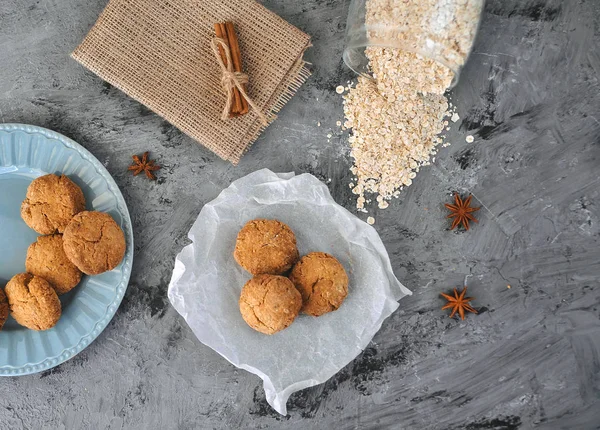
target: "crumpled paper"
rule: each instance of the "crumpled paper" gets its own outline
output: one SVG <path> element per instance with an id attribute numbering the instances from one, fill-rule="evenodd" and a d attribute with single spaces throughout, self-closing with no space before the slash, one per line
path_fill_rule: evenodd
<path id="1" fill-rule="evenodd" d="M 204 206 L 189 233 L 192 242 L 177 256 L 168 294 L 170 302 L 184 318 L 200 341 L 220 354 L 234 365 L 257 375 L 262 379 L 267 401 L 280 414 L 287 415 L 286 402 L 293 392 L 325 382 L 350 362 L 367 346 L 386 318 L 398 308 L 398 299 L 411 294 L 394 276 L 388 255 L 375 229 L 359 219 L 334 201 L 325 185 L 312 175 L 288 173 L 278 174 L 264 168 L 234 182 L 214 200 Z M 296 234 L 300 255 L 319 250 L 334 255 L 344 266 L 350 279 L 348 297 L 338 310 L 317 318 L 301 314 L 288 329 L 270 336 L 254 331 L 242 319 L 238 305 L 241 288 L 252 277 L 234 262 L 233 253 L 237 234 L 246 222 L 256 218 L 277 219 L 289 225 Z"/>

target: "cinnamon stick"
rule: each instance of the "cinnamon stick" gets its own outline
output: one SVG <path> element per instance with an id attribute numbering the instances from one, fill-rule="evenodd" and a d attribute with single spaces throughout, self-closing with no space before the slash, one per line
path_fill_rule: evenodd
<path id="1" fill-rule="evenodd" d="M 223 25 L 219 23 L 215 23 L 214 26 L 216 36 L 227 41 L 227 38 L 223 36 L 225 34 L 224 30 L 221 26 Z M 225 53 L 222 47 L 220 46 L 219 45 L 219 50 L 221 57 L 221 58 L 227 67 L 227 61 Z"/>
<path id="2" fill-rule="evenodd" d="M 231 53 L 234 70 L 236 72 L 242 72 L 242 66 L 241 51 L 239 45 L 237 34 L 236 35 L 234 24 L 231 22 L 225 22 L 225 26 L 226 30 Z M 247 102 L 245 98 L 241 97 L 241 106 L 238 112 L 242 115 L 248 113 L 249 107 Z M 242 84 L 243 88 L 247 92 L 246 84 Z"/>
<path id="3" fill-rule="evenodd" d="M 224 40 L 229 47 L 232 59 L 232 67 L 234 71 L 238 71 L 235 68 L 235 63 L 233 59 L 234 55 L 233 50 L 229 41 L 229 37 L 227 33 L 227 29 L 225 23 L 216 23 L 214 25 L 216 36 Z M 229 116 L 231 117 L 238 116 L 243 109 L 242 102 L 242 97 L 237 88 L 234 88 L 232 92 L 232 101 Z M 222 47 L 219 47 L 219 51 L 222 59 L 226 66 L 229 66 L 227 60 L 225 52 Z"/>

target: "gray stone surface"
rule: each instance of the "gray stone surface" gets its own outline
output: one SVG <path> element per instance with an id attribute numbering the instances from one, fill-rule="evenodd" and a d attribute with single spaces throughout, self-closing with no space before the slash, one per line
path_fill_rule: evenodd
<path id="1" fill-rule="evenodd" d="M 289 416 L 279 416 L 266 403 L 259 378 L 234 367 L 198 341 L 167 301 L 166 292 L 175 256 L 187 242 L 186 233 L 203 205 L 235 179 L 264 166 L 277 171 L 310 172 L 327 181 L 336 200 L 352 210 L 347 137 L 334 124 L 342 118 L 341 100 L 334 87 L 352 77 L 340 62 L 348 1 L 316 0 L 268 0 L 265 5 L 313 36 L 314 46 L 307 54 L 314 73 L 236 169 L 217 158 L 143 107 L 75 63 L 67 57 L 94 22 L 107 0 L 0 0 L 0 122 L 25 122 L 51 128 L 78 141 L 104 163 L 124 192 L 135 227 L 136 257 L 128 293 L 114 320 L 90 347 L 73 359 L 44 374 L 0 380 L 0 429 L 63 429 L 320 428 L 493 429 L 540 428 L 591 429 L 600 427 L 600 172 L 600 1 L 489 0 L 473 54 L 452 96 L 462 120 L 448 134 L 453 145 L 440 151 L 434 166 L 423 170 L 408 190 L 385 211 L 375 211 L 376 227 L 389 251 L 396 274 L 414 293 L 385 324 L 366 351 L 327 383 L 294 394 L 288 404 Z M 480 223 L 468 232 L 449 232 L 443 204 L 454 190 L 473 193 L 481 206 Z M 463 321 L 448 319 L 438 293 L 462 286 L 465 276 L 479 312 Z M 147 150 L 163 167 L 155 184 L 126 172 L 132 154 Z M 473 144 L 464 142 L 467 134 L 476 136 Z"/>

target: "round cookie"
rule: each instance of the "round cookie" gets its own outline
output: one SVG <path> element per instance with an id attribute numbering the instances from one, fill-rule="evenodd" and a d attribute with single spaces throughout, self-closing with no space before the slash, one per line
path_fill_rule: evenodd
<path id="1" fill-rule="evenodd" d="M 290 279 L 301 294 L 303 299 L 302 312 L 314 316 L 319 316 L 338 309 L 346 297 L 348 292 L 348 277 L 341 263 L 334 257 L 328 254 L 320 252 L 313 252 L 301 258 L 299 262 L 294 266 L 290 275 Z"/>
<path id="2" fill-rule="evenodd" d="M 255 219 L 247 223 L 238 234 L 234 252 L 234 257 L 238 264 L 253 275 L 264 274 L 282 274 L 288 271 L 299 258 L 295 235 L 287 225 L 277 220 Z"/>
<path id="3" fill-rule="evenodd" d="M 13 318 L 21 325 L 30 329 L 39 331 L 49 329 L 55 326 L 61 315 L 61 304 L 55 291 L 48 282 L 42 278 L 26 273 L 22 273 L 13 277 L 6 286 L 5 291 Z"/>
<path id="4" fill-rule="evenodd" d="M 28 273 L 44 278 L 55 290 L 59 295 L 67 293 L 75 287 L 80 282 L 82 274 L 80 270 L 68 259 L 63 248 L 63 236 L 59 234 L 44 236 L 38 237 L 36 242 L 32 243 L 28 248 L 25 266 Z"/>
<path id="5" fill-rule="evenodd" d="M 262 333 L 271 335 L 288 327 L 294 320 L 298 314 L 302 305 L 302 297 L 288 278 L 275 275 L 262 274 L 255 277 L 247 282 L 243 287 L 239 301 L 240 311 L 243 318 L 250 327 Z"/>
<path id="6" fill-rule="evenodd" d="M 9 307 L 8 303 L 7 298 L 2 288 L 0 288 L 0 331 L 1 331 L 8 317 L 9 313 Z"/>
<path id="7" fill-rule="evenodd" d="M 62 233 L 75 214 L 85 210 L 85 199 L 82 190 L 66 176 L 59 176 L 50 174 L 36 178 L 27 189 L 26 197 L 21 206 L 21 217 L 29 227 L 41 234 L 53 234 L 57 232 Z"/>
<path id="8" fill-rule="evenodd" d="M 123 259 L 126 249 L 126 243 L 123 231 L 108 213 L 84 211 L 76 215 L 65 229 L 63 236 L 63 245 L 66 256 L 79 270 L 88 275 L 96 275 L 114 269 Z"/>

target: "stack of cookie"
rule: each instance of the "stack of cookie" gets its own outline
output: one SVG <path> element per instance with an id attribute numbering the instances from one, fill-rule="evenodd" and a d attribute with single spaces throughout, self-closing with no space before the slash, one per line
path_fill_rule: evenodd
<path id="1" fill-rule="evenodd" d="M 234 257 L 238 264 L 255 276 L 243 286 L 239 301 L 240 311 L 243 318 L 250 327 L 262 333 L 273 334 L 287 328 L 301 312 L 317 317 L 339 308 L 348 294 L 348 277 L 341 263 L 333 256 L 320 252 L 314 252 L 300 258 L 295 235 L 288 225 L 276 220 L 256 219 L 247 223 L 238 234 L 234 253 Z"/>
<path id="2" fill-rule="evenodd" d="M 124 233 L 111 216 L 105 213 L 85 211 L 86 202 L 82 190 L 66 176 L 50 174 L 35 179 L 28 188 L 26 197 L 21 206 L 21 215 L 26 224 L 41 235 L 28 249 L 25 265 L 27 273 L 16 274 L 7 284 L 3 292 L 0 288 L 0 330 L 6 320 L 9 311 L 19 324 L 32 330 L 46 330 L 55 326 L 61 315 L 61 304 L 58 296 L 69 292 L 79 284 L 83 274 L 95 275 L 114 269 L 124 257 L 126 246 Z"/>

